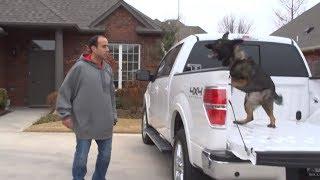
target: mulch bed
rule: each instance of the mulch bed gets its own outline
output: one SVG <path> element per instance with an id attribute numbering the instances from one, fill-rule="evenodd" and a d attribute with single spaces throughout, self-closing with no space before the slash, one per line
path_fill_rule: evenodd
<path id="1" fill-rule="evenodd" d="M 117 109 L 117 112 L 118 118 L 128 118 L 141 119 L 142 117 L 142 109 L 139 108 L 136 112 L 132 112 L 131 110 Z"/>
<path id="2" fill-rule="evenodd" d="M 116 126 L 114 126 L 114 133 L 130 133 L 137 134 L 141 132 L 141 119 L 125 119 L 119 118 Z M 71 130 L 62 125 L 61 121 L 55 121 L 57 122 L 52 122 L 39 124 L 33 125 L 24 130 L 24 132 L 72 132 Z"/>

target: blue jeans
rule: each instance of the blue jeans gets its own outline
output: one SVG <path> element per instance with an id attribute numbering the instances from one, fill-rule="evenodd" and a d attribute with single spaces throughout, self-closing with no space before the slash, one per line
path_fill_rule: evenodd
<path id="1" fill-rule="evenodd" d="M 87 172 L 87 159 L 91 144 L 91 139 L 77 139 L 76 152 L 75 152 L 72 170 L 73 178 L 73 180 L 84 180 L 84 178 Z M 95 170 L 93 175 L 92 180 L 105 180 L 106 173 L 109 165 L 111 155 L 112 143 L 112 138 L 108 138 L 110 139 L 99 140 L 95 140 L 98 146 L 98 154 L 96 162 Z"/>

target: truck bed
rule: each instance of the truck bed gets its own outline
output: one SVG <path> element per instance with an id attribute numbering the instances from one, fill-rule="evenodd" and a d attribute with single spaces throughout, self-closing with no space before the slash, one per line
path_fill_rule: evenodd
<path id="1" fill-rule="evenodd" d="M 239 129 L 235 124 L 231 123 L 228 124 L 227 141 L 228 147 L 231 152 L 241 159 L 246 160 L 250 160 L 253 164 L 260 165 L 286 166 L 287 167 L 320 167 L 320 142 L 319 133 L 320 126 L 306 122 L 302 122 L 285 120 L 278 120 L 276 124 L 276 128 L 267 128 L 268 120 L 256 119 L 255 120 L 245 125 L 239 125 Z M 239 130 L 242 133 L 243 141 L 241 137 Z"/>

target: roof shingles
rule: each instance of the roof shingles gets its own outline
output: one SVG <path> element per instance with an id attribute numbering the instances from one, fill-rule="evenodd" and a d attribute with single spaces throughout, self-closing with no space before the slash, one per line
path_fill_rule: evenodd
<path id="1" fill-rule="evenodd" d="M 97 27 L 91 27 L 91 24 L 95 21 L 101 21 L 101 16 L 115 5 L 120 4 L 125 7 L 129 7 L 128 11 L 129 10 L 141 21 L 148 26 L 148 30 L 161 30 L 161 28 L 150 18 L 128 4 L 122 0 L 0 0 L 0 25 L 15 24 L 23 23 L 28 24 L 28 23 L 41 24 L 72 24 L 77 25 L 79 29 L 86 30 L 97 30 Z"/>
<path id="2" fill-rule="evenodd" d="M 81 28 L 87 28 L 92 21 L 97 18 L 97 17 L 101 11 L 107 11 L 114 3 L 118 1 L 119 0 L 54 0 L 56 1 L 48 0 L 42 0 L 52 8 L 57 10 L 59 12 L 71 22 L 75 23 Z"/>
<path id="3" fill-rule="evenodd" d="M 65 22 L 64 20 L 53 12 L 47 7 L 38 0 L 18 0 L 14 1 L 10 0 L 1 0 L 0 7 L 0 22 L 6 23 L 20 23 L 18 22 L 25 23 L 60 23 Z"/>
<path id="4" fill-rule="evenodd" d="M 296 18 L 290 22 L 274 32 L 270 35 L 279 36 L 281 36 L 291 38 L 297 41 L 298 45 L 304 50 L 309 49 L 316 47 L 320 48 L 320 22 L 319 18 L 320 12 L 320 3 L 319 3 L 313 7 Z M 307 33 L 306 30 L 311 27 L 315 27 L 314 28 L 311 32 Z"/>

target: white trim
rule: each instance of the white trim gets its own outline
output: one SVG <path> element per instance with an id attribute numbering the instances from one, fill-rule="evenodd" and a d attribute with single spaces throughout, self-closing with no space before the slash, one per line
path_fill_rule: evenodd
<path id="1" fill-rule="evenodd" d="M 131 73 L 134 73 L 134 65 L 136 61 L 138 64 L 138 71 L 141 67 L 141 45 L 139 44 L 132 44 L 122 43 L 124 44 L 118 43 L 112 43 L 111 41 L 110 45 L 118 47 L 119 52 L 118 57 L 118 87 L 116 88 L 120 89 L 122 88 L 123 76 L 122 77 L 123 68 L 125 68 L 127 75 L 127 79 L 131 80 L 132 76 L 129 77 L 129 75 Z M 123 67 L 123 51 L 122 53 L 123 47 L 124 45 L 128 46 L 132 46 L 133 50 L 132 56 L 133 60 L 134 58 L 137 53 L 135 52 L 134 51 L 135 46 L 138 46 L 138 57 L 137 61 L 136 59 L 130 63 L 133 66 L 131 68 L 130 73 L 129 73 L 128 67 L 129 63 L 125 64 L 128 65 L 125 67 Z M 125 54 L 129 55 L 128 51 Z M 129 62 L 128 60 L 127 62 Z M 132 80 L 134 80 L 133 78 Z M 113 52 L 114 54 L 114 51 Z"/>
<path id="2" fill-rule="evenodd" d="M 122 89 L 122 44 L 119 44 L 119 59 L 118 63 L 119 67 L 118 72 L 118 89 Z"/>
<path id="3" fill-rule="evenodd" d="M 139 45 L 139 49 L 138 62 L 138 70 L 140 70 L 141 66 L 140 67 L 141 59 L 141 46 L 139 43 L 138 47 Z"/>

